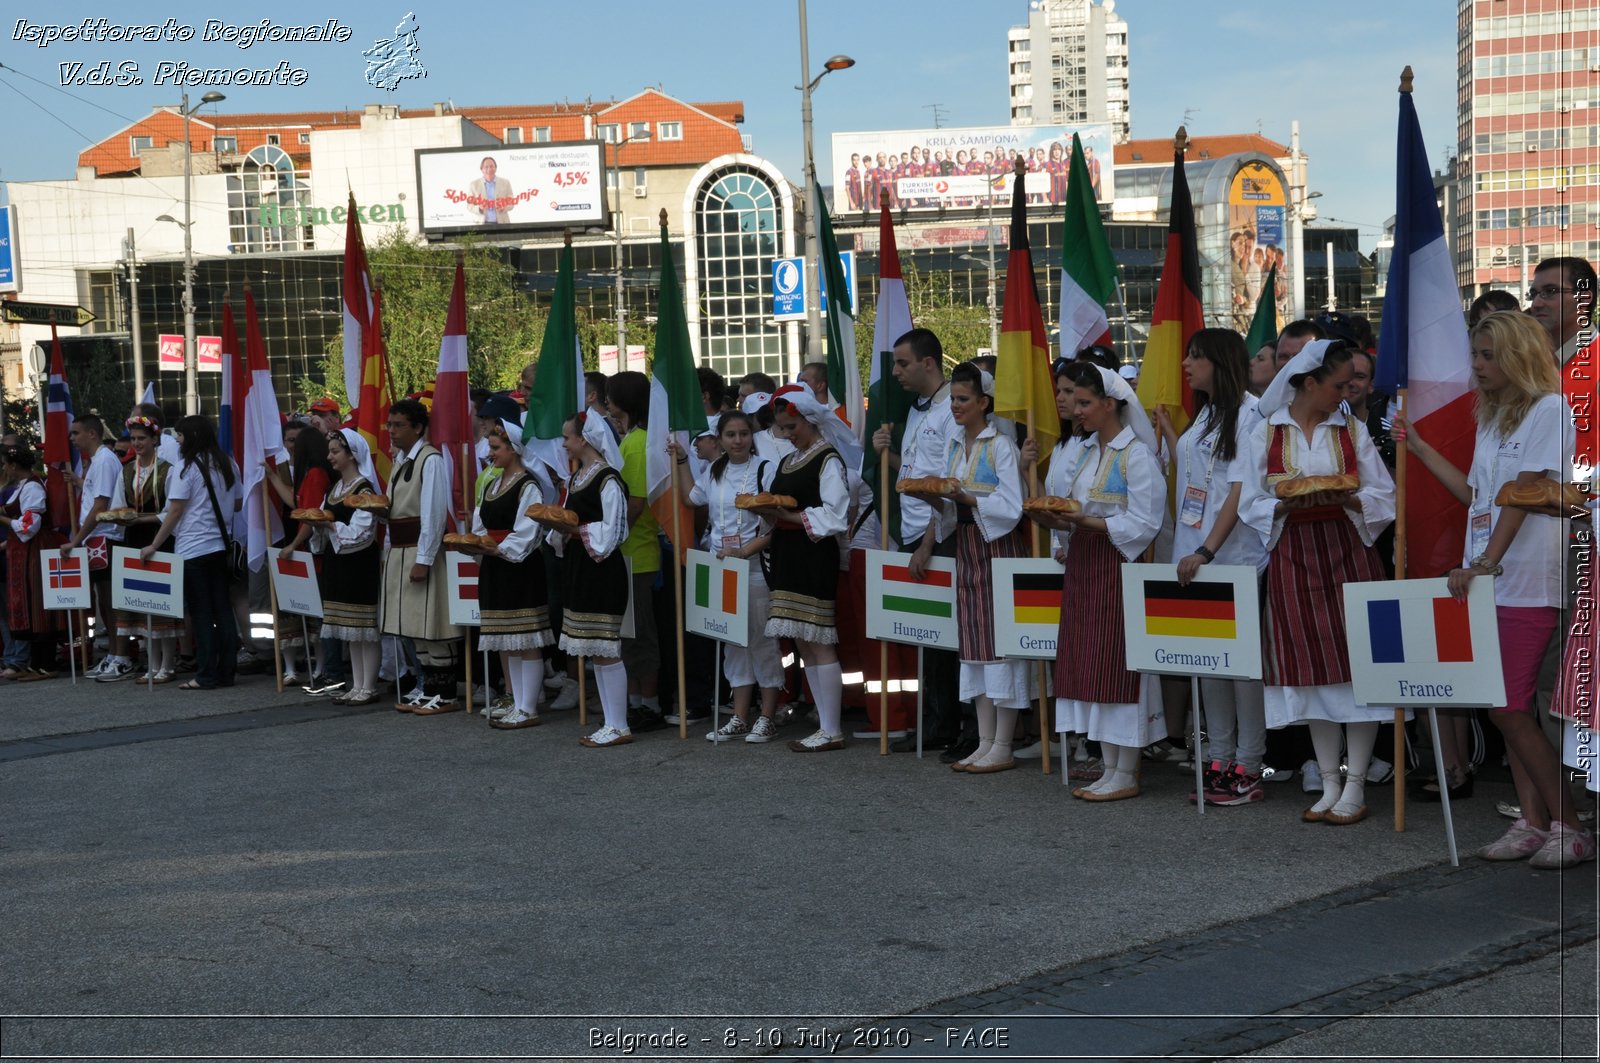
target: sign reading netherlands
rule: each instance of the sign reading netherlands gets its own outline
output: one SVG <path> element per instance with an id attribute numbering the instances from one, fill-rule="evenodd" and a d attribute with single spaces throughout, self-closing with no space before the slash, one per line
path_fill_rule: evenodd
<path id="1" fill-rule="evenodd" d="M 908 566 L 910 554 L 870 550 L 865 552 L 867 609 L 866 630 L 868 638 L 933 648 L 959 649 L 959 637 L 955 585 L 955 563 L 953 558 L 931 558 L 924 578 L 919 581 L 911 575 Z"/>
<path id="2" fill-rule="evenodd" d="M 271 573 L 280 611 L 318 618 L 323 616 L 322 601 L 312 554 L 304 551 L 295 551 L 289 559 L 283 559 L 274 552 L 271 556 Z"/>
<path id="3" fill-rule="evenodd" d="M 1450 596 L 1446 579 L 1389 581 L 1346 584 L 1343 588 L 1347 635 L 1355 700 L 1363 705 L 1487 707 L 1503 707 L 1506 702 L 1492 580 L 1480 577 L 1472 581 L 1465 603 Z"/>
<path id="4" fill-rule="evenodd" d="M 183 564 L 176 554 L 156 552 L 147 560 L 141 559 L 137 550 L 118 546 L 112 549 L 111 579 L 113 608 L 131 612 L 141 612 L 175 619 L 183 617 Z"/>
<path id="5" fill-rule="evenodd" d="M 450 624 L 477 627 L 480 622 L 478 595 L 479 583 L 479 561 L 467 554 L 447 550 L 444 555 L 445 560 Z"/>
<path id="6" fill-rule="evenodd" d="M 1175 565 L 1127 564 L 1121 568 L 1127 667 L 1131 671 L 1179 675 L 1196 675 L 1254 679 L 1262 676 L 1257 574 L 1252 566 L 1203 566 L 1187 586 L 1179 584 Z"/>
<path id="7" fill-rule="evenodd" d="M 751 562 L 747 559 L 733 558 L 718 559 L 708 551 L 690 550 L 686 552 L 685 631 L 740 646 L 749 645 L 748 600 Z"/>
<path id="8" fill-rule="evenodd" d="M 87 552 L 83 547 L 71 551 L 67 558 L 63 558 L 58 550 L 45 550 L 40 555 L 42 600 L 43 608 L 47 610 L 68 610 L 87 609 L 91 607 Z"/>
<path id="9" fill-rule="evenodd" d="M 996 654 L 1005 658 L 1054 659 L 1057 655 L 1063 580 L 1062 565 L 1051 558 L 1006 558 L 992 560 Z"/>

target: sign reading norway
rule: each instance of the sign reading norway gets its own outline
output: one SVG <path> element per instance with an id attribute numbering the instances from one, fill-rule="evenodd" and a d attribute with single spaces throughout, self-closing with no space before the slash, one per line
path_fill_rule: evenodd
<path id="1" fill-rule="evenodd" d="M 273 554 L 272 559 L 271 574 L 280 611 L 316 618 L 323 617 L 322 602 L 312 555 L 304 551 L 295 551 L 288 560 Z"/>
<path id="2" fill-rule="evenodd" d="M 1175 565 L 1128 564 L 1121 567 L 1127 668 L 1135 672 L 1257 679 L 1262 677 L 1257 573 L 1252 566 L 1203 566 L 1187 586 L 1179 584 Z"/>
<path id="3" fill-rule="evenodd" d="M 1502 707 L 1506 702 L 1491 578 L 1474 579 L 1465 602 L 1451 598 L 1445 579 L 1348 583 L 1343 588 L 1352 680 L 1357 704 L 1388 706 Z"/>
<path id="4" fill-rule="evenodd" d="M 141 559 L 137 550 L 119 546 L 113 548 L 111 570 L 112 604 L 115 609 L 174 618 L 183 618 L 183 564 L 176 554 L 156 552 L 147 560 Z"/>
<path id="5" fill-rule="evenodd" d="M 1051 558 L 1010 558 L 992 560 L 996 653 L 1003 658 L 1055 659 L 1057 652 L 1063 584 L 1062 565 Z"/>
<path id="6" fill-rule="evenodd" d="M 686 554 L 687 579 L 685 606 L 685 631 L 740 646 L 747 646 L 749 642 L 748 598 L 750 575 L 750 560 L 735 558 L 718 559 L 710 552 L 690 549 Z"/>
<path id="7" fill-rule="evenodd" d="M 69 557 L 63 558 L 58 550 L 46 550 L 40 554 L 42 603 L 45 610 L 78 610 L 91 608 L 89 583 L 88 552 L 85 548 L 71 550 Z"/>
<path id="8" fill-rule="evenodd" d="M 865 552 L 867 609 L 866 632 L 869 638 L 932 648 L 959 649 L 959 641 L 954 574 L 955 562 L 950 558 L 931 558 L 923 579 L 919 581 L 912 576 L 908 568 L 909 554 L 870 550 Z"/>
<path id="9" fill-rule="evenodd" d="M 444 555 L 447 577 L 447 588 L 450 623 L 455 625 L 476 626 L 480 624 L 478 593 L 480 565 L 477 560 L 463 553 L 448 551 Z"/>

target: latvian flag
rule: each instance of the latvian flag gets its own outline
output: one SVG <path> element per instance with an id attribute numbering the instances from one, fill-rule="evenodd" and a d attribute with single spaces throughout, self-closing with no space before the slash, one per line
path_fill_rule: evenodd
<path id="1" fill-rule="evenodd" d="M 475 560 L 460 559 L 456 561 L 456 574 L 458 582 L 458 594 L 461 600 L 478 601 L 479 563 Z"/>
<path id="2" fill-rule="evenodd" d="M 692 576 L 694 601 L 697 608 L 733 615 L 738 613 L 739 587 L 739 574 L 737 568 L 730 567 L 714 570 L 712 566 L 703 562 L 696 562 Z"/>
<path id="3" fill-rule="evenodd" d="M 921 581 L 914 579 L 906 565 L 886 565 L 882 568 L 883 594 L 880 604 L 885 614 L 905 614 L 907 618 L 926 617 L 948 620 L 953 619 L 954 607 L 946 594 L 931 600 L 923 595 L 928 588 L 950 589 L 953 585 L 953 572 L 928 570 Z"/>
<path id="4" fill-rule="evenodd" d="M 1192 582 L 1185 587 L 1175 581 L 1147 580 L 1144 585 L 1145 633 L 1152 636 L 1170 636 L 1192 638 L 1237 639 L 1237 631 L 1233 585 L 1228 583 Z"/>
<path id="5" fill-rule="evenodd" d="M 1055 574 L 1018 572 L 1011 575 L 1012 589 L 1013 619 L 1016 624 L 1028 624 L 1045 625 L 1055 628 L 1059 627 L 1062 590 L 1061 576 Z"/>
<path id="6" fill-rule="evenodd" d="M 137 557 L 129 557 L 124 560 L 124 571 L 123 584 L 126 590 L 168 595 L 172 593 L 172 564 L 168 562 L 141 559 Z"/>
<path id="7" fill-rule="evenodd" d="M 58 555 L 47 555 L 49 578 L 49 588 L 53 590 L 66 590 L 81 589 L 83 585 L 82 558 L 77 556 L 64 559 Z"/>
<path id="8" fill-rule="evenodd" d="M 305 561 L 297 559 L 287 559 L 277 558 L 275 562 L 279 573 L 284 576 L 305 579 L 310 579 L 309 567 Z"/>
<path id="9" fill-rule="evenodd" d="M 1474 660 L 1470 621 L 1467 602 L 1447 596 L 1434 598 L 1408 598 L 1367 601 L 1368 626 L 1373 664 L 1466 663 Z M 1431 631 L 1431 637 L 1418 633 Z"/>

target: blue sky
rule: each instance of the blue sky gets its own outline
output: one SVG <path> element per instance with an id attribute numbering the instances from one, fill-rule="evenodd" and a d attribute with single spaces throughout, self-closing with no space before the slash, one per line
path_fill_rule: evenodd
<path id="1" fill-rule="evenodd" d="M 162 103 L 176 103 L 182 88 L 152 84 L 161 60 L 207 67 L 275 67 L 281 62 L 306 70 L 304 85 L 225 89 L 224 108 L 240 111 L 354 109 L 375 101 L 417 108 L 448 99 L 459 105 L 620 98 L 651 84 L 685 100 L 743 100 L 755 149 L 797 181 L 801 171 L 798 22 L 794 3 L 662 2 L 451 4 L 430 0 L 336 5 L 349 43 L 259 43 L 248 49 L 199 39 L 209 18 L 245 23 L 240 4 L 47 4 L 26 0 L 0 24 L 0 105 L 7 123 L 0 149 L 0 180 L 70 179 L 78 151 Z M 1346 0 L 1334 6 L 1299 1 L 1255 9 L 1182 0 L 1121 0 L 1116 9 L 1130 24 L 1133 136 L 1168 137 L 1188 115 L 1192 135 L 1259 131 L 1287 144 L 1290 120 L 1298 118 L 1322 217 L 1361 226 L 1363 246 L 1370 248 L 1394 203 L 1395 88 L 1403 65 L 1416 68 L 1418 105 L 1431 162 L 1439 168 L 1455 140 L 1455 0 Z M 851 0 L 810 0 L 812 69 L 834 52 L 851 55 L 858 66 L 825 79 L 814 98 L 820 172 L 825 166 L 830 132 L 929 127 L 937 103 L 945 126 L 1006 124 L 1006 27 L 1026 21 L 1027 0 L 969 0 L 965 3 L 874 4 Z M 19 17 L 32 25 L 76 24 L 86 17 L 193 26 L 193 42 L 148 44 L 56 42 L 44 48 L 15 38 Z M 365 84 L 362 52 L 410 11 L 415 11 L 427 77 L 388 93 Z M 145 85 L 59 88 L 59 63 L 137 62 Z M 321 24 L 333 5 L 281 4 L 248 7 L 257 23 L 265 11 L 279 24 Z"/>

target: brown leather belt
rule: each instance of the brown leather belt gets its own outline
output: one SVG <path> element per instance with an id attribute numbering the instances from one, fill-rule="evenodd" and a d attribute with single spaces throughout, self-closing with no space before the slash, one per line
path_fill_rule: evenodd
<path id="1" fill-rule="evenodd" d="M 391 519 L 388 523 L 389 531 L 389 546 L 394 547 L 416 547 L 420 534 L 420 517 Z"/>

